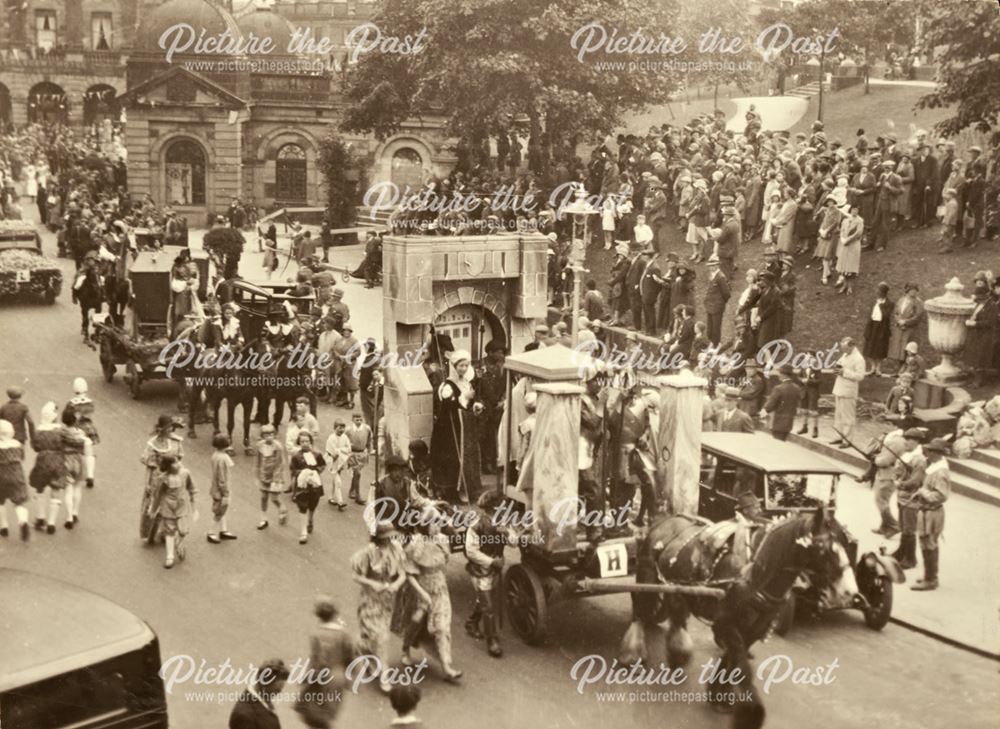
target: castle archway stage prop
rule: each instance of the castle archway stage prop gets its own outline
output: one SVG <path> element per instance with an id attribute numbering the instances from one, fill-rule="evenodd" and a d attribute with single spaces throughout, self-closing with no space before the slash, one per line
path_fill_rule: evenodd
<path id="1" fill-rule="evenodd" d="M 383 248 L 383 305 L 385 352 L 397 354 L 401 363 L 411 362 L 428 340 L 431 326 L 451 310 L 470 305 L 484 309 L 484 318 L 498 322 L 502 332 L 492 331 L 513 351 L 521 351 L 531 339 L 533 320 L 545 318 L 547 308 L 547 239 L 538 233 L 508 233 L 499 235 L 442 237 L 430 236 L 385 236 Z M 420 438 L 429 443 L 432 429 L 433 399 L 432 386 L 423 367 L 391 366 L 386 368 L 385 406 L 387 439 L 393 453 L 405 454 L 409 441 Z"/>

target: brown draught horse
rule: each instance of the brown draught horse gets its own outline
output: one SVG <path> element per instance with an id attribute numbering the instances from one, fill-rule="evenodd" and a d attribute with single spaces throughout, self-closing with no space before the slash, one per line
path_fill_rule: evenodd
<path id="1" fill-rule="evenodd" d="M 719 668 L 732 678 L 734 669 L 740 669 L 739 679 L 709 684 L 710 700 L 720 710 L 733 710 L 736 729 L 756 729 L 763 724 L 765 713 L 761 698 L 754 687 L 749 648 L 765 636 L 798 576 L 805 571 L 815 573 L 824 584 L 834 579 L 842 564 L 833 545 L 838 524 L 821 509 L 752 529 L 748 547 L 753 560 L 744 566 L 733 552 L 703 536 L 713 526 L 700 519 L 684 515 L 662 517 L 655 521 L 645 538 L 638 544 L 637 583 L 714 584 L 726 590 L 722 600 L 673 594 L 633 593 L 633 621 L 623 641 L 623 659 L 630 663 L 650 655 L 645 640 L 656 633 L 646 630 L 668 620 L 667 657 L 673 667 L 681 665 L 690 658 L 692 642 L 685 629 L 691 613 L 712 624 L 715 641 L 723 650 Z"/>

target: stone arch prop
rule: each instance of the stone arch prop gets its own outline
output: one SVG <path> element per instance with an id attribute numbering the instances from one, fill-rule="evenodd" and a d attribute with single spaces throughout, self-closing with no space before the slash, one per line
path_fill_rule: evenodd
<path id="1" fill-rule="evenodd" d="M 431 326 L 440 315 L 457 306 L 470 305 L 482 307 L 504 329 L 504 343 L 513 351 L 520 351 L 529 342 L 535 320 L 546 317 L 547 309 L 547 238 L 537 233 L 503 233 L 498 235 L 445 238 L 434 236 L 386 236 L 383 248 L 383 279 L 385 352 L 395 354 L 401 362 L 411 361 L 422 351 Z M 428 377 L 422 367 L 389 367 L 386 372 L 385 410 L 388 438 L 397 453 L 405 453 L 410 441 L 418 437 L 429 441 L 432 428 L 433 396 Z"/>

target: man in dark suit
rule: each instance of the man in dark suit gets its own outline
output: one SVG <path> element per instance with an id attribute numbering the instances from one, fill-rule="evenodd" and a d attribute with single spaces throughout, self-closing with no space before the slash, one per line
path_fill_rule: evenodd
<path id="1" fill-rule="evenodd" d="M 919 147 L 917 157 L 913 160 L 914 178 L 911 190 L 911 213 L 915 227 L 922 227 L 931 223 L 935 220 L 936 211 L 934 205 L 939 185 L 939 168 L 937 159 L 931 154 L 929 145 L 923 144 Z"/>
<path id="2" fill-rule="evenodd" d="M 695 338 L 695 323 L 690 306 L 679 305 L 674 308 L 673 332 L 670 337 L 669 355 L 673 356 L 678 353 L 686 360 L 690 360 L 692 344 Z"/>
<path id="3" fill-rule="evenodd" d="M 648 188 L 647 195 L 644 207 L 646 220 L 653 232 L 656 252 L 665 253 L 667 244 L 666 231 L 668 224 L 668 213 L 669 204 L 662 184 L 658 179 L 652 178 L 647 184 Z"/>
<path id="4" fill-rule="evenodd" d="M 650 257 L 649 252 L 638 252 L 631 262 L 626 277 L 626 288 L 632 317 L 631 328 L 637 331 L 641 330 L 643 307 L 640 284 Z"/>
<path id="5" fill-rule="evenodd" d="M 733 198 L 728 195 L 723 195 L 721 199 L 723 221 L 716 245 L 716 254 L 719 258 L 721 271 L 728 280 L 732 280 L 735 269 L 735 261 L 741 242 L 740 238 L 742 234 L 740 222 Z"/>
<path id="6" fill-rule="evenodd" d="M 258 670 L 254 684 L 246 689 L 239 697 L 230 715 L 228 729 L 280 729 L 280 721 L 275 711 L 273 702 L 275 697 L 279 695 L 289 676 L 289 670 L 281 659 L 272 659 L 262 664 Z"/>
<path id="7" fill-rule="evenodd" d="M 752 417 L 738 408 L 740 397 L 740 389 L 735 387 L 727 387 L 724 392 L 725 398 L 723 411 L 716 414 L 716 421 L 718 429 L 722 432 L 754 433 L 755 429 Z"/>
<path id="8" fill-rule="evenodd" d="M 772 416 L 771 431 L 774 438 L 785 441 L 792 429 L 802 395 L 802 390 L 794 380 L 794 370 L 790 364 L 784 364 L 779 370 L 780 383 L 772 390 L 765 403 L 764 411 Z"/>
<path id="9" fill-rule="evenodd" d="M 720 269 L 720 262 L 718 257 L 714 255 L 708 259 L 707 263 L 709 270 L 709 279 L 704 301 L 707 320 L 708 336 L 713 345 L 718 345 L 721 339 L 722 322 L 726 306 L 731 294 L 729 283 L 726 277 Z"/>
<path id="10" fill-rule="evenodd" d="M 944 183 L 948 180 L 953 170 L 955 159 L 955 145 L 954 141 L 939 140 L 936 149 L 939 162 L 939 184 L 935 200 L 935 208 L 941 204 Z"/>
<path id="11" fill-rule="evenodd" d="M 769 271 L 764 271 L 759 277 L 760 294 L 756 304 L 760 322 L 758 328 L 757 340 L 758 352 L 783 337 L 784 310 L 779 292 L 775 285 L 775 276 Z"/>
<path id="12" fill-rule="evenodd" d="M 644 331 L 651 336 L 657 335 L 657 304 L 662 286 L 663 278 L 658 255 L 651 249 L 647 251 L 650 255 L 642 276 L 640 280 L 640 292 L 643 309 L 642 318 Z"/>

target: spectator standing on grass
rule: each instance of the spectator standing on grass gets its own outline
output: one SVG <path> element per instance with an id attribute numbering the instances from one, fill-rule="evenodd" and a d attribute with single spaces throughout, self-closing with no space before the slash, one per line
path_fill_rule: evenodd
<path id="1" fill-rule="evenodd" d="M 864 356 L 871 361 L 872 371 L 879 376 L 883 375 L 882 364 L 888 355 L 889 342 L 891 334 L 891 327 L 894 304 L 889 298 L 889 285 L 884 282 L 879 282 L 877 289 L 877 297 L 870 311 L 864 334 Z"/>
<path id="2" fill-rule="evenodd" d="M 719 345 L 721 338 L 722 324 L 727 304 L 731 294 L 729 282 L 727 278 L 720 268 L 720 259 L 713 255 L 708 260 L 709 278 L 704 300 L 704 304 L 707 322 L 707 335 L 712 345 Z"/>
<path id="3" fill-rule="evenodd" d="M 897 361 L 897 370 L 901 369 L 905 362 L 907 345 L 912 342 L 916 342 L 919 334 L 920 324 L 924 317 L 924 310 L 923 303 L 919 297 L 919 285 L 908 281 L 904 286 L 904 293 L 895 303 L 893 308 L 887 358 Z"/>
<path id="4" fill-rule="evenodd" d="M 973 293 L 974 309 L 965 323 L 968 332 L 963 354 L 963 359 L 966 366 L 973 371 L 973 387 L 978 387 L 982 385 L 985 372 L 992 367 L 995 342 L 998 334 L 997 329 L 998 313 L 986 281 L 976 280 L 976 287 Z"/>
<path id="5" fill-rule="evenodd" d="M 795 381 L 793 367 L 789 364 L 780 366 L 779 373 L 780 382 L 771 392 L 766 401 L 760 417 L 771 414 L 771 435 L 778 440 L 785 441 L 792 430 L 800 401 L 802 397 L 802 390 Z"/>
<path id="6" fill-rule="evenodd" d="M 864 379 L 866 367 L 864 357 L 858 350 L 852 337 L 846 337 L 839 342 L 843 354 L 835 365 L 838 373 L 833 390 L 835 401 L 834 426 L 837 437 L 830 443 L 844 449 L 848 448 L 856 420 L 856 411 L 859 392 L 859 383 Z"/>
<path id="7" fill-rule="evenodd" d="M 864 233 L 864 221 L 856 205 L 851 205 L 841 224 L 838 246 L 836 268 L 839 275 L 837 286 L 838 293 L 845 294 L 853 294 L 853 279 L 857 277 L 860 269 L 861 250 Z"/>
<path id="8" fill-rule="evenodd" d="M 913 186 L 911 190 L 911 216 L 914 228 L 924 227 L 933 221 L 938 186 L 940 185 L 938 160 L 930 153 L 930 147 L 925 143 L 918 147 L 916 158 L 913 162 L 914 174 Z"/>

